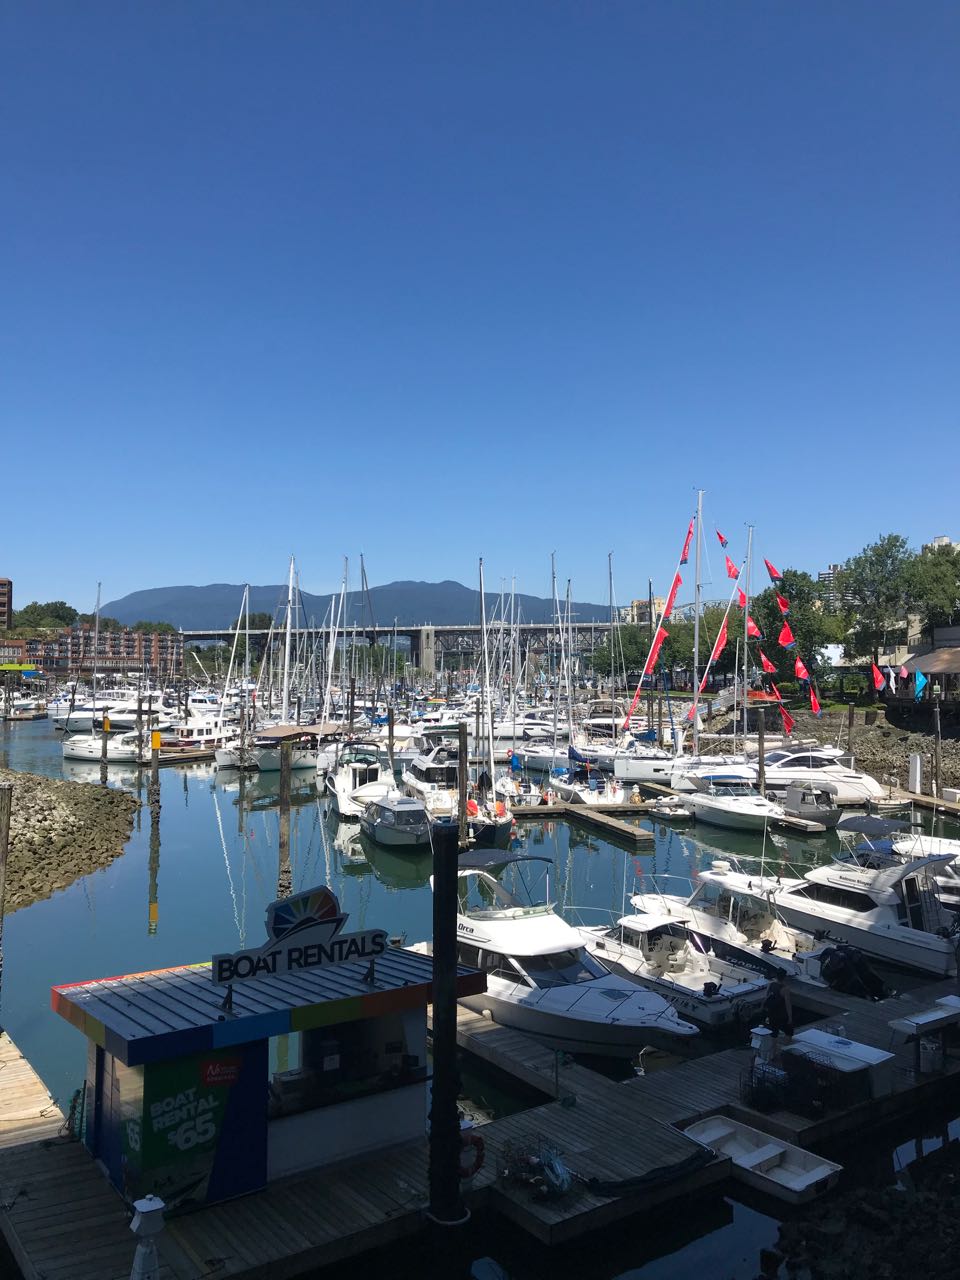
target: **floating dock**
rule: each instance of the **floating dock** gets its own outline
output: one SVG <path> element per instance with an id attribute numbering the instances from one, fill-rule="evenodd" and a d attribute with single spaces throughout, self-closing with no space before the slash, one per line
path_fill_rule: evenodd
<path id="1" fill-rule="evenodd" d="M 635 846 L 648 845 L 652 847 L 654 840 L 653 832 L 643 827 L 636 826 L 615 815 L 629 814 L 635 817 L 649 816 L 642 805 L 619 804 L 603 805 L 552 804 L 548 805 L 524 805 L 511 807 L 511 814 L 519 820 L 564 820 L 576 825 L 593 829 L 622 842 L 626 842 Z"/>

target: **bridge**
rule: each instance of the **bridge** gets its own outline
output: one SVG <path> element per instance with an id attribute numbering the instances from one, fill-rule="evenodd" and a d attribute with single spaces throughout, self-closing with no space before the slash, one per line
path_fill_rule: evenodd
<path id="1" fill-rule="evenodd" d="M 481 628 L 478 623 L 434 626 L 359 626 L 341 629 L 338 644 L 365 643 L 391 644 L 394 636 L 409 643 L 412 665 L 432 675 L 439 667 L 475 665 L 480 653 Z M 559 629 L 556 623 L 517 623 L 521 658 L 542 653 L 559 644 Z M 610 623 L 575 623 L 563 627 L 564 641 L 572 634 L 574 652 L 579 655 L 589 654 L 606 643 Z M 232 644 L 235 633 L 232 629 L 181 630 L 184 645 L 200 642 L 217 642 Z M 292 634 L 295 640 L 304 637 L 311 646 L 329 634 L 325 628 L 294 628 Z M 270 630 L 250 628 L 249 636 L 266 641 Z M 487 628 L 491 635 L 498 635 L 501 624 L 497 621 Z M 273 628 L 274 636 L 283 634 L 282 628 Z"/>

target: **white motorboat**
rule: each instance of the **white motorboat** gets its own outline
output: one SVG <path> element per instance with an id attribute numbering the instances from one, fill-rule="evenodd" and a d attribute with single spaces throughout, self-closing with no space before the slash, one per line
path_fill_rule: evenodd
<path id="1" fill-rule="evenodd" d="M 634 739 L 618 750 L 613 759 L 613 771 L 615 778 L 623 782 L 638 783 L 654 783 L 669 787 L 674 765 L 677 758 L 676 753 L 650 744 L 639 742 Z"/>
<path id="2" fill-rule="evenodd" d="M 624 804 L 629 798 L 629 794 L 625 790 L 623 784 L 615 778 L 605 779 L 599 770 L 590 776 L 585 770 L 568 770 L 550 774 L 545 786 L 562 803 L 591 806 Z"/>
<path id="3" fill-rule="evenodd" d="M 686 1135 L 721 1155 L 731 1158 L 733 1177 L 758 1190 L 790 1203 L 803 1203 L 821 1194 L 837 1182 L 843 1167 L 802 1148 L 725 1116 L 713 1115 L 692 1123 L 685 1128 Z"/>
<path id="4" fill-rule="evenodd" d="M 784 793 L 792 783 L 812 783 L 816 788 L 828 784 L 835 803 L 839 806 L 864 806 L 885 799 L 884 789 L 875 778 L 854 767 L 852 758 L 838 748 L 827 746 L 812 747 L 782 747 L 764 754 L 765 787 L 768 792 Z"/>
<path id="5" fill-rule="evenodd" d="M 417 754 L 403 771 L 401 780 L 408 794 L 420 799 L 432 817 L 450 817 L 456 814 L 459 779 L 457 744 L 441 741 L 424 754 Z"/>
<path id="6" fill-rule="evenodd" d="M 951 933 L 953 918 L 941 905 L 932 873 L 952 860 L 949 854 L 906 861 L 876 858 L 871 866 L 843 859 L 808 871 L 802 877 L 790 878 L 745 872 L 723 860 L 700 874 L 701 881 L 716 883 L 733 894 L 749 899 L 794 927 L 855 946 L 867 955 L 895 964 L 945 977 L 957 971 L 956 939 Z"/>
<path id="7" fill-rule="evenodd" d="M 789 817 L 809 822 L 828 830 L 836 827 L 842 813 L 835 801 L 835 791 L 831 783 L 792 782 L 788 785 L 782 795 L 781 803 L 784 813 Z"/>
<path id="8" fill-rule="evenodd" d="M 748 831 L 760 831 L 785 816 L 782 806 L 760 795 L 752 786 L 735 776 L 730 777 L 724 773 L 714 773 L 698 779 L 698 789 L 685 796 L 685 801 L 692 810 L 697 821 L 728 829 Z"/>
<path id="9" fill-rule="evenodd" d="M 633 1057 L 646 1046 L 675 1051 L 699 1033 L 695 1026 L 681 1019 L 674 1008 L 658 994 L 613 975 L 586 950 L 581 933 L 557 915 L 551 902 L 521 901 L 487 870 L 461 866 L 458 872 L 460 905 L 457 924 L 459 962 L 484 971 L 487 976 L 487 992 L 464 999 L 463 1004 L 490 1015 L 496 1022 L 533 1035 L 559 1048 L 573 1052 Z M 546 859 L 515 856 L 498 860 L 498 864 L 548 863 Z"/>
<path id="10" fill-rule="evenodd" d="M 431 843 L 430 819 L 423 802 L 394 790 L 368 803 L 360 817 L 360 829 L 378 844 L 393 848 L 418 849 L 429 848 Z"/>
<path id="11" fill-rule="evenodd" d="M 681 919 L 668 915 L 647 911 L 622 917 L 613 925 L 579 929 L 588 950 L 609 967 L 628 976 L 666 997 L 682 1016 L 706 1029 L 748 1025 L 758 1016 L 771 984 L 757 969 L 715 954 Z"/>
<path id="12" fill-rule="evenodd" d="M 346 819 L 359 819 L 367 805 L 372 801 L 381 799 L 396 788 L 390 768 L 383 763 L 378 743 L 355 742 L 346 745 L 341 752 L 338 764 L 325 778 L 325 787 L 339 816 Z"/>
<path id="13" fill-rule="evenodd" d="M 260 740 L 255 737 L 252 749 L 256 767 L 263 773 L 276 772 L 280 770 L 282 756 L 279 743 L 276 739 Z M 290 754 L 292 770 L 317 769 L 317 750 L 316 745 L 302 741 L 293 742 Z"/>
<path id="14" fill-rule="evenodd" d="M 952 859 L 941 866 L 934 875 L 942 904 L 952 912 L 960 912 L 960 840 L 916 833 L 900 836 L 892 840 L 892 850 L 903 858 L 920 858 L 932 856 L 946 856 Z"/>
<path id="15" fill-rule="evenodd" d="M 139 763 L 143 749 L 142 735 L 135 731 L 106 737 L 106 758 L 109 763 Z M 103 756 L 103 741 L 101 733 L 72 734 L 62 741 L 62 752 L 64 760 L 101 760 Z M 147 743 L 147 757 L 149 754 L 149 743 Z"/>

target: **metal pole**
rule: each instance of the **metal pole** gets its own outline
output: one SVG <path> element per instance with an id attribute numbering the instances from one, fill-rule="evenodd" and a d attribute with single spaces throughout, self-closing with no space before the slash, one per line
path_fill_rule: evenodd
<path id="1" fill-rule="evenodd" d="M 429 1216 L 437 1224 L 450 1227 L 465 1224 L 470 1218 L 460 1195 L 460 1135 L 457 1102 L 460 1086 L 456 1039 L 457 1021 L 457 861 L 438 839 L 433 850 L 433 1076 L 429 1144 Z M 465 834 L 466 803 L 465 798 L 467 743 L 467 725 L 460 724 L 458 734 L 460 759 L 459 782 L 461 801 L 459 820 L 461 842 Z"/>
<path id="2" fill-rule="evenodd" d="M 758 789 L 761 795 L 765 797 L 765 719 L 766 711 L 764 703 L 760 703 L 757 708 L 758 720 L 757 726 L 758 742 Z M 744 753 L 746 757 L 746 739 L 744 745 Z"/>
<path id="3" fill-rule="evenodd" d="M 292 741 L 287 739 L 282 742 L 280 747 L 281 757 L 279 798 L 280 820 L 278 879 L 277 899 L 286 898 L 291 894 L 292 878 L 290 860 L 290 822 Z"/>

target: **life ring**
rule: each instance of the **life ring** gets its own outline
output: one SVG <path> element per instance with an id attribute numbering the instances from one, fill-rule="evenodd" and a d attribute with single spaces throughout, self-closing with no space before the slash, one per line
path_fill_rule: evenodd
<path id="1" fill-rule="evenodd" d="M 475 799 L 469 797 L 466 807 L 468 816 L 474 817 L 478 815 L 479 811 L 479 807 Z"/>
<path id="2" fill-rule="evenodd" d="M 461 1180 L 469 1179 L 475 1176 L 483 1166 L 485 1155 L 485 1145 L 481 1136 L 471 1130 L 463 1130 L 460 1135 L 461 1145 L 459 1167 L 459 1175 Z"/>

